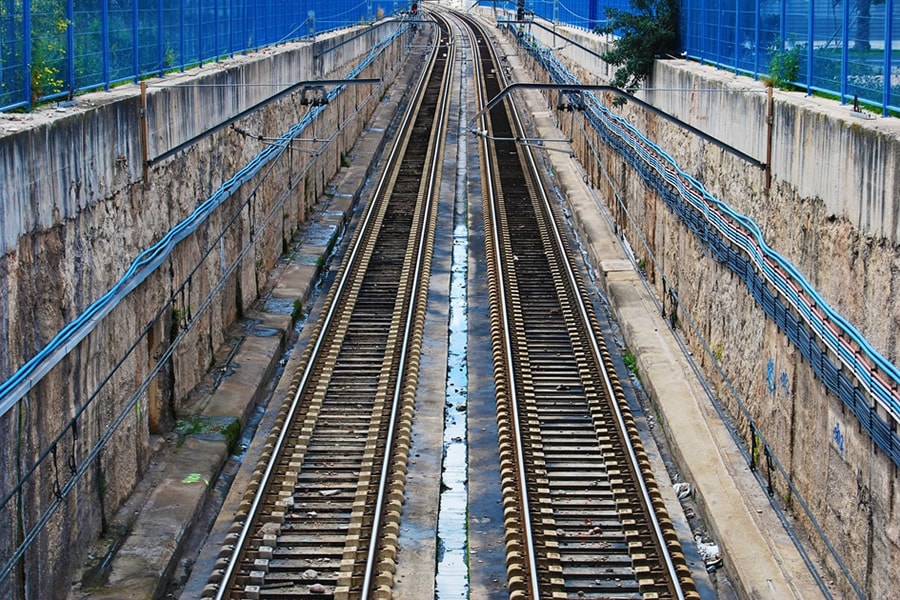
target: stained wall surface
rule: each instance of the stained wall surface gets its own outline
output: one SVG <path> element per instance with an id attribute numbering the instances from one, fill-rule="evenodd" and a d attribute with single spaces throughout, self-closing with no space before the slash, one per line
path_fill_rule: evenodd
<path id="1" fill-rule="evenodd" d="M 147 469 L 152 435 L 171 431 L 181 404 L 208 369 L 228 327 L 259 297 L 267 275 L 366 125 L 405 50 L 399 38 L 388 44 L 357 77 L 384 80 L 382 85 L 349 86 L 314 118 L 314 127 L 267 161 L 259 157 L 272 150 L 276 139 L 311 114 L 300 87 L 276 98 L 279 92 L 304 81 L 346 78 L 398 25 L 386 24 L 341 32 L 207 64 L 195 70 L 146 81 L 144 95 L 136 84 L 78 98 L 74 106 L 46 108 L 26 115 L 0 115 L 0 306 L 0 382 L 6 380 L 141 262 L 142 253 L 187 221 L 199 223 L 185 237 L 173 241 L 165 259 L 129 294 L 116 303 L 81 340 L 0 419 L 0 496 L 9 499 L 0 509 L 0 555 L 5 563 L 43 515 L 55 510 L 16 568 L 0 585 L 3 598 L 63 596 L 84 553 Z M 258 162 L 265 166 L 235 181 L 231 176 Z"/>

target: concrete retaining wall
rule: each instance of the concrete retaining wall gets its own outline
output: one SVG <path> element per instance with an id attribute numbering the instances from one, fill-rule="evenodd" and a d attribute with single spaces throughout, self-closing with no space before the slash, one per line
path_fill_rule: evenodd
<path id="1" fill-rule="evenodd" d="M 353 144 L 378 103 L 383 88 L 373 85 L 349 87 L 281 157 L 233 192 L 194 233 L 178 244 L 164 264 L 115 308 L 23 401 L 0 418 L 0 494 L 11 497 L 0 509 L 0 555 L 4 563 L 49 507 L 60 506 L 18 565 L 0 585 L 3 598 L 63 598 L 83 554 L 147 469 L 152 434 L 170 431 L 181 403 L 209 368 L 227 327 L 258 297 L 266 277 Z M 267 49 L 147 83 L 147 155 L 142 151 L 141 98 L 136 86 L 80 97 L 75 106 L 61 111 L 51 108 L 26 115 L 0 115 L 0 230 L 3 252 L 0 262 L 0 378 L 5 380 L 120 279 L 135 258 L 186 217 L 308 111 L 297 93 L 285 96 L 225 128 L 219 125 L 297 81 L 344 78 L 377 43 L 397 29 L 396 23 L 364 30 L 350 30 L 308 42 Z M 359 77 L 390 79 L 404 51 L 398 39 Z M 147 181 L 142 181 L 144 159 L 150 159 Z M 101 451 L 92 451 L 109 435 Z M 15 493 L 20 477 L 27 482 Z"/>
<path id="2" fill-rule="evenodd" d="M 900 572 L 900 490 L 897 467 L 873 443 L 850 410 L 820 382 L 792 344 L 755 302 L 744 282 L 712 258 L 702 244 L 625 162 L 591 135 L 587 136 L 601 156 L 592 156 L 581 118 L 560 112 L 559 123 L 574 138 L 578 156 L 606 201 L 678 330 L 688 341 L 699 365 L 733 418 L 746 447 L 752 447 L 751 418 L 759 435 L 766 440 L 860 588 L 869 598 L 888 598 L 897 590 L 890 574 Z M 759 224 L 769 245 L 796 265 L 827 302 L 858 328 L 885 357 L 897 363 L 900 305 L 894 299 L 900 286 L 900 234 L 897 215 L 900 169 L 900 122 L 896 119 L 860 119 L 838 103 L 775 90 L 772 147 L 772 183 L 767 191 L 763 171 L 630 102 L 619 112 L 714 195 Z M 766 90 L 760 82 L 681 60 L 658 61 L 641 99 L 764 163 L 767 143 Z M 605 84 L 612 71 L 595 57 L 535 26 L 531 31 L 545 47 L 561 47 L 569 68 L 585 83 Z M 819 553 L 828 553 L 784 479 L 773 469 L 774 489 Z M 826 556 L 828 574 L 847 595 L 855 595 L 833 559 Z M 585 46 L 603 50 L 601 41 L 581 32 L 565 32 Z M 549 80 L 532 62 L 537 80 Z M 765 456 L 759 454 L 761 469 L 766 470 Z M 718 374 L 721 367 L 729 383 Z"/>

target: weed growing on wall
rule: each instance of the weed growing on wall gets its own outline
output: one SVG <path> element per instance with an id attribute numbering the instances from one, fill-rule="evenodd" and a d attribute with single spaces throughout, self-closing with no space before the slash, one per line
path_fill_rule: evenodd
<path id="1" fill-rule="evenodd" d="M 769 80 L 774 87 L 786 90 L 794 89 L 793 82 L 798 81 L 800 61 L 800 45 L 776 39 L 769 48 Z"/>

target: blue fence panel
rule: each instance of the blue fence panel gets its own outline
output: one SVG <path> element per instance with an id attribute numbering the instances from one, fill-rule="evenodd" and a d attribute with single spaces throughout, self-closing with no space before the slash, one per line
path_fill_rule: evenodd
<path id="1" fill-rule="evenodd" d="M 630 10 L 630 4 L 628 0 L 612 0 L 602 2 L 598 0 L 527 0 L 525 4 L 527 11 L 543 19 L 590 30 L 604 26 L 607 22 L 606 8 L 625 10 Z M 495 6 L 509 10 L 516 10 L 516 3 L 512 1 L 498 2 Z M 485 1 L 481 4 L 488 5 Z"/>
<path id="2" fill-rule="evenodd" d="M 855 4 L 857 9 L 850 32 L 850 45 L 848 53 L 847 87 L 844 91 L 845 98 L 850 99 L 857 95 L 860 99 L 875 104 L 881 104 L 885 88 L 891 89 L 891 70 L 885 67 L 885 58 L 891 56 L 891 43 L 885 36 L 887 22 L 884 3 L 877 5 L 872 3 L 865 12 L 870 14 L 863 14 L 860 7 L 863 3 L 858 0 Z"/>
<path id="3" fill-rule="evenodd" d="M 78 91 L 102 88 L 200 64 L 236 53 L 306 37 L 314 33 L 368 22 L 378 10 L 391 11 L 392 5 L 363 0 L 302 0 L 294 2 L 281 0 L 0 0 L 0 110 L 29 107 L 36 101 L 59 99 Z M 406 8 L 410 1 L 393 0 L 393 4 Z"/>
<path id="4" fill-rule="evenodd" d="M 592 29 L 600 24 L 601 21 L 605 21 L 606 17 L 599 8 L 596 1 L 590 0 L 567 0 L 564 2 L 559 2 L 558 13 L 560 21 L 570 25 L 587 29 Z M 551 17 L 553 3 L 549 2 L 551 9 Z"/>
<path id="5" fill-rule="evenodd" d="M 701 40 L 701 59 L 718 65 L 720 61 L 719 23 L 719 14 L 718 3 L 713 0 L 702 2 L 699 13 L 701 21 L 703 34 Z"/>
<path id="6" fill-rule="evenodd" d="M 253 43 L 252 26 L 252 13 L 248 0 L 236 0 L 232 6 L 233 16 L 232 20 L 233 24 L 233 30 L 231 36 L 233 50 L 251 48 Z"/>
<path id="7" fill-rule="evenodd" d="M 162 2 L 162 16 L 163 60 L 165 69 L 182 68 L 188 62 L 185 56 L 184 33 L 183 8 L 184 0 L 178 0 L 174 2 L 167 0 Z"/>
<path id="8" fill-rule="evenodd" d="M 690 58 L 754 76 L 771 76 L 776 80 L 791 83 L 810 92 L 821 92 L 835 96 L 843 102 L 850 102 L 855 97 L 871 105 L 882 107 L 883 112 L 900 109 L 900 66 L 900 50 L 896 49 L 895 37 L 900 29 L 900 16 L 893 0 L 686 0 L 680 4 L 681 44 Z"/>
<path id="9" fill-rule="evenodd" d="M 313 8 L 316 14 L 316 26 L 318 31 L 336 29 L 344 26 L 357 24 L 366 21 L 370 5 L 374 13 L 374 1 L 371 5 L 365 0 L 333 0 L 326 3 L 316 4 Z"/>
<path id="10" fill-rule="evenodd" d="M 133 16 L 135 38 L 137 46 L 136 50 L 137 58 L 137 68 L 135 74 L 135 80 L 138 74 L 161 74 L 164 66 L 160 53 L 160 45 L 162 41 L 159 34 L 159 9 L 158 4 L 161 0 L 140 0 L 136 4 Z"/>
<path id="11" fill-rule="evenodd" d="M 217 31 L 218 27 L 218 0 L 200 0 L 198 8 L 198 19 L 200 30 L 200 60 L 205 62 L 209 60 L 218 58 L 220 56 Z"/>
<path id="12" fill-rule="evenodd" d="M 27 102 L 27 93 L 25 77 L 26 70 L 26 59 L 23 52 L 25 41 L 24 14 L 21 3 L 14 0 L 3 0 L 0 6 L 0 106 L 16 106 Z"/>
<path id="13" fill-rule="evenodd" d="M 747 0 L 735 0 L 733 9 L 734 51 L 735 68 L 739 71 L 752 71 L 754 64 L 751 50 L 755 47 L 756 21 L 755 1 L 751 2 Z"/>
<path id="14" fill-rule="evenodd" d="M 729 64 L 733 66 L 737 65 L 738 61 L 737 20 L 737 0 L 719 0 L 718 19 L 719 39 L 718 60 Z"/>
<path id="15" fill-rule="evenodd" d="M 110 6 L 107 19 L 108 25 L 108 58 L 109 64 L 108 83 L 112 84 L 130 80 L 136 75 L 135 68 L 136 63 L 135 34 L 135 29 L 133 21 L 134 8 L 132 3 L 121 3 L 114 7 Z"/>
<path id="16" fill-rule="evenodd" d="M 72 25 L 75 60 L 74 87 L 77 91 L 94 87 L 101 87 L 106 79 L 105 75 L 104 39 L 100 9 L 102 0 L 74 0 L 73 5 L 73 12 Z"/>
<path id="17" fill-rule="evenodd" d="M 554 4 L 553 0 L 535 0 L 532 2 L 526 2 L 526 10 L 533 12 L 534 15 L 547 20 L 554 20 L 555 15 L 554 8 Z M 510 2 L 503 5 L 503 8 L 509 10 L 516 10 L 515 2 Z M 562 18 L 556 17 L 562 22 L 565 22 Z"/>
<path id="18" fill-rule="evenodd" d="M 68 92 L 67 70 L 67 25 L 68 21 L 65 2 L 31 2 L 31 72 L 30 85 L 32 98 L 52 98 Z"/>

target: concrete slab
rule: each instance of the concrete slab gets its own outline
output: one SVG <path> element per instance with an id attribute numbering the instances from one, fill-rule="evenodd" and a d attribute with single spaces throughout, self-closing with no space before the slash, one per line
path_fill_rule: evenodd
<path id="1" fill-rule="evenodd" d="M 280 329 L 277 336 L 265 336 L 249 335 L 244 338 L 231 365 L 233 373 L 226 378 L 210 396 L 201 414 L 210 417 L 232 417 L 238 419 L 242 426 L 246 424 L 251 409 L 257 402 L 261 401 L 266 389 L 266 382 L 270 379 L 276 364 L 275 358 L 283 352 L 285 331 Z"/>
<path id="2" fill-rule="evenodd" d="M 297 299 L 303 302 L 311 293 L 311 286 L 315 280 L 318 272 L 318 266 L 315 264 L 302 264 L 298 262 L 294 262 L 284 268 L 284 273 L 272 290 L 273 296 L 279 298 Z"/>
<path id="3" fill-rule="evenodd" d="M 215 480 L 228 455 L 227 443 L 223 437 L 206 439 L 196 436 L 187 436 L 182 443 L 168 454 L 157 472 L 163 472 L 164 476 L 152 490 L 133 524 L 127 537 L 108 553 L 111 558 L 107 571 L 102 575 L 103 585 L 88 587 L 77 587 L 72 593 L 72 598 L 126 598 L 140 600 L 161 597 L 179 558 L 181 541 L 188 535 L 209 494 L 211 482 Z"/>

